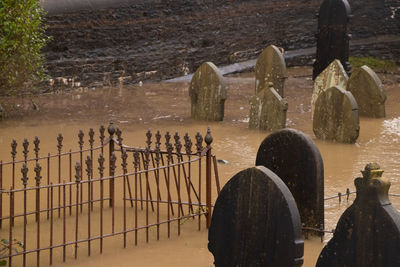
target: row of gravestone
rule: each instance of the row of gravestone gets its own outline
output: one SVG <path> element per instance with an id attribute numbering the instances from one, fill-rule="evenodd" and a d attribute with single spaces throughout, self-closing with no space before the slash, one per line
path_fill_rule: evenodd
<path id="1" fill-rule="evenodd" d="M 213 254 L 216 266 L 299 266 L 303 265 L 304 244 L 301 233 L 302 226 L 323 228 L 324 214 L 323 205 L 323 163 L 318 149 L 309 137 L 296 130 L 284 129 L 273 133 L 262 142 L 257 154 L 256 167 L 243 170 L 230 179 L 223 188 L 215 203 L 209 234 L 209 250 Z M 376 162 L 366 165 L 361 177 L 355 179 L 357 194 L 355 201 L 342 215 L 338 222 L 333 237 L 323 249 L 315 266 L 321 267 L 332 266 L 400 266 L 400 216 L 390 203 L 388 196 L 390 182 L 381 176 L 383 172 Z"/>

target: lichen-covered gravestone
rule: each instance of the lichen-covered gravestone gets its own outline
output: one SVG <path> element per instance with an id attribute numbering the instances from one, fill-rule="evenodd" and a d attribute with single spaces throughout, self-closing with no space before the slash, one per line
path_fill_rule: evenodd
<path id="1" fill-rule="evenodd" d="M 314 142 L 306 135 L 298 130 L 290 129 L 284 129 L 275 132 L 265 138 L 258 149 L 256 161 L 256 166 L 265 166 L 279 176 L 289 189 L 296 201 L 300 214 L 302 223 L 307 227 L 322 229 L 324 228 L 324 170 L 322 158 L 320 153 Z"/>
<path id="2" fill-rule="evenodd" d="M 342 65 L 339 60 L 333 60 L 329 65 L 323 72 L 318 75 L 314 82 L 314 86 L 311 103 L 312 118 L 314 115 L 315 107 L 315 103 L 319 95 L 324 91 L 334 86 L 341 86 L 342 88 L 346 88 L 348 79 L 349 79 Z"/>
<path id="3" fill-rule="evenodd" d="M 351 92 L 357 102 L 359 115 L 362 116 L 380 118 L 385 117 L 385 107 L 386 95 L 384 91 L 383 86 L 381 81 L 374 71 L 365 65 L 360 68 L 358 68 L 353 72 L 348 81 L 347 86 L 347 90 Z"/>
<path id="4" fill-rule="evenodd" d="M 224 104 L 227 97 L 226 87 L 221 74 L 217 67 L 212 62 L 206 62 L 199 67 L 194 74 L 189 87 L 189 93 L 191 100 L 191 117 L 195 119 L 217 121 L 222 121 L 224 117 Z"/>
<path id="5" fill-rule="evenodd" d="M 350 74 L 351 67 L 348 60 L 349 56 L 349 42 L 350 38 L 348 24 L 351 13 L 350 5 L 347 0 L 324 0 L 320 7 L 318 15 L 318 31 L 316 35 L 317 39 L 317 51 L 316 60 L 313 67 L 313 80 L 334 60 L 339 59 L 347 73 Z"/>
<path id="6" fill-rule="evenodd" d="M 279 49 L 275 45 L 270 45 L 259 55 L 255 67 L 255 74 L 256 82 L 255 89 L 256 95 L 264 89 L 269 87 L 269 83 L 272 83 L 273 87 L 279 95 L 283 98 L 284 96 L 284 82 L 287 77 L 287 73 L 286 64 L 283 56 Z"/>
<path id="7" fill-rule="evenodd" d="M 284 267 L 301 266 L 303 262 L 304 243 L 301 237 L 301 222 L 295 201 L 289 190 L 278 176 L 263 166 L 258 166 L 241 171 L 228 181 L 219 195 L 215 205 L 208 237 L 209 241 L 208 248 L 214 256 L 216 267 L 225 266 L 259 266 Z"/>
<path id="8" fill-rule="evenodd" d="M 380 266 L 391 267 L 400 266 L 400 217 L 397 211 L 391 204 L 388 195 L 390 184 L 389 180 L 382 177 L 383 169 L 382 171 L 377 163 L 370 163 L 364 169 L 362 178 L 356 178 L 354 182 L 356 187 L 357 195 L 354 202 L 342 215 L 338 223 L 333 237 L 324 248 L 320 255 L 316 267 L 340 267 L 344 266 L 361 267 L 373 267 Z"/>
<path id="9" fill-rule="evenodd" d="M 270 87 L 262 90 L 250 99 L 250 112 L 249 127 L 251 128 L 271 131 L 283 128 L 285 128 L 286 124 L 286 114 L 288 107 L 286 100 L 281 97 L 272 86 L 272 83 L 269 83 Z"/>
<path id="10" fill-rule="evenodd" d="M 325 140 L 335 141 L 343 143 L 354 143 L 357 139 L 359 135 L 359 120 L 357 104 L 351 93 L 338 86 L 334 86 L 322 92 L 319 96 L 315 104 L 315 111 L 313 121 L 313 130 L 315 135 L 318 139 Z"/>

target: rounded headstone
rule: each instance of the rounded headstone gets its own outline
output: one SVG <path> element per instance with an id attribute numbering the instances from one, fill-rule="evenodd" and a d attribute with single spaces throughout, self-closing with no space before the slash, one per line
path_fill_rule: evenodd
<path id="1" fill-rule="evenodd" d="M 381 81 L 374 71 L 365 65 L 360 68 L 358 68 L 353 72 L 348 81 L 347 86 L 347 90 L 351 92 L 357 102 L 359 115 L 363 116 L 379 118 L 385 117 L 385 107 L 386 95 L 384 91 L 383 86 Z"/>
<path id="2" fill-rule="evenodd" d="M 243 170 L 231 178 L 221 191 L 215 205 L 208 237 L 209 241 L 208 248 L 214 256 L 216 266 L 301 266 L 303 259 L 304 245 L 301 239 L 301 223 L 296 204 L 289 190 L 279 177 L 265 167 L 260 166 Z"/>
<path id="3" fill-rule="evenodd" d="M 303 225 L 310 227 L 317 228 L 324 227 L 324 170 L 322 158 L 320 153 L 314 142 L 306 135 L 298 130 L 290 129 L 285 129 L 274 132 L 263 140 L 258 150 L 256 161 L 257 166 L 265 166 L 279 176 L 289 189 L 297 203 Z"/>
<path id="4" fill-rule="evenodd" d="M 360 129 L 357 103 L 351 93 L 337 86 L 334 86 L 321 93 L 318 98 L 315 105 L 315 111 L 313 121 L 313 130 L 315 135 L 318 139 L 325 140 L 335 141 L 343 143 L 355 143 L 359 135 L 359 129 Z"/>
<path id="5" fill-rule="evenodd" d="M 328 67 L 323 70 L 314 81 L 314 85 L 311 103 L 312 117 L 313 117 L 315 109 L 315 103 L 319 95 L 324 91 L 334 86 L 341 86 L 342 88 L 346 88 L 348 77 L 340 61 L 339 60 L 335 60 L 330 63 Z"/>
<path id="6" fill-rule="evenodd" d="M 224 103 L 227 97 L 227 95 L 225 83 L 221 74 L 217 67 L 212 62 L 206 62 L 199 67 L 194 74 L 189 87 L 189 94 L 191 98 L 191 114 L 192 118 L 203 120 L 222 121 L 224 116 Z"/>
<path id="7" fill-rule="evenodd" d="M 284 84 L 287 74 L 286 64 L 283 56 L 279 49 L 275 45 L 270 45 L 259 55 L 255 67 L 255 76 L 256 80 L 255 91 L 256 95 L 264 89 L 269 87 L 269 83 L 272 83 L 273 87 L 281 97 L 284 97 Z"/>

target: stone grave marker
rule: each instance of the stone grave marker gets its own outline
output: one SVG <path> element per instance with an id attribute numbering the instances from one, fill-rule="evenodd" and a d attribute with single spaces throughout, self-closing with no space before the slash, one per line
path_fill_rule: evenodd
<path id="1" fill-rule="evenodd" d="M 315 102 L 320 94 L 325 90 L 334 86 L 341 86 L 342 88 L 346 88 L 348 79 L 349 79 L 342 65 L 339 60 L 333 60 L 329 65 L 323 72 L 318 75 L 314 82 L 314 87 L 312 97 L 311 106 L 312 116 L 313 118 L 315 107 Z"/>
<path id="2" fill-rule="evenodd" d="M 322 157 L 318 149 L 312 139 L 298 130 L 286 128 L 275 132 L 266 137 L 258 149 L 256 161 L 256 166 L 264 166 L 278 175 L 287 186 L 291 192 L 295 200 L 304 226 L 320 229 L 324 227 L 324 170 Z"/>
<path id="3" fill-rule="evenodd" d="M 278 94 L 276 90 L 272 87 L 272 83 L 270 83 L 268 88 L 263 89 L 256 95 L 251 97 L 250 102 L 250 113 L 249 128 L 253 128 L 258 129 L 271 131 L 283 128 L 285 128 L 286 124 L 286 114 L 288 107 L 287 101 Z"/>
<path id="4" fill-rule="evenodd" d="M 317 267 L 329 267 L 344 266 L 365 267 L 386 266 L 384 267 L 400 266 L 400 218 L 399 214 L 391 204 L 388 195 L 390 184 L 389 180 L 382 177 L 383 169 L 382 171 L 377 163 L 369 163 L 364 169 L 362 178 L 356 178 L 354 182 L 356 187 L 357 195 L 354 202 L 342 215 L 338 223 L 333 237 L 324 248 L 321 253 L 317 262 Z"/>
<path id="5" fill-rule="evenodd" d="M 347 86 L 347 90 L 351 92 L 357 102 L 359 115 L 362 116 L 380 118 L 385 117 L 385 107 L 386 95 L 384 91 L 383 86 L 381 81 L 374 71 L 365 65 L 360 68 L 358 68 L 353 72 L 348 81 Z"/>
<path id="6" fill-rule="evenodd" d="M 350 74 L 351 67 L 348 60 L 349 56 L 349 43 L 350 37 L 348 25 L 349 19 L 351 15 L 351 11 L 350 6 L 347 0 L 324 0 L 320 7 L 318 15 L 318 31 L 316 35 L 317 39 L 317 47 L 316 60 L 313 67 L 313 80 L 334 60 L 339 59 L 347 73 Z"/>
<path id="7" fill-rule="evenodd" d="M 191 100 L 191 117 L 195 119 L 217 121 L 222 121 L 224 117 L 224 103 L 227 97 L 227 95 L 225 83 L 221 74 L 217 67 L 212 62 L 206 62 L 199 67 L 194 74 L 189 87 L 189 93 Z"/>
<path id="8" fill-rule="evenodd" d="M 284 83 L 287 76 L 286 64 L 283 55 L 279 49 L 275 45 L 270 45 L 259 55 L 255 67 L 255 71 L 256 83 L 255 87 L 256 95 L 264 89 L 269 87 L 269 83 L 272 83 L 273 87 L 279 95 L 283 98 L 284 96 Z"/>
<path id="9" fill-rule="evenodd" d="M 208 249 L 214 255 L 215 267 L 224 266 L 301 266 L 303 262 L 304 243 L 301 237 L 301 220 L 294 199 L 289 190 L 278 176 L 263 166 L 246 169 L 238 173 L 228 181 L 219 195 L 215 205 L 208 237 L 209 242 Z"/>
<path id="10" fill-rule="evenodd" d="M 334 86 L 321 93 L 318 98 L 315 105 L 315 110 L 313 122 L 313 130 L 315 135 L 318 139 L 325 140 L 335 141 L 343 143 L 354 143 L 358 138 L 360 126 L 359 125 L 359 120 L 357 103 L 351 93 L 338 86 Z"/>

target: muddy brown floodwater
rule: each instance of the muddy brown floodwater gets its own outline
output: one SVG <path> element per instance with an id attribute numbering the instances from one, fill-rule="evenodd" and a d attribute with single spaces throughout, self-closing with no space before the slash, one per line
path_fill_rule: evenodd
<path id="1" fill-rule="evenodd" d="M 260 143 L 270 133 L 248 129 L 249 100 L 254 91 L 254 75 L 250 73 L 226 77 L 228 96 L 225 106 L 225 118 L 223 122 L 205 122 L 193 121 L 190 117 L 190 101 L 188 93 L 188 82 L 172 83 L 151 83 L 140 86 L 131 86 L 93 90 L 83 90 L 66 93 L 37 96 L 33 100 L 40 110 L 32 111 L 30 107 L 32 101 L 28 99 L 7 100 L 18 106 L 17 110 L 19 114 L 16 118 L 2 120 L 0 132 L 0 159 L 10 160 L 10 144 L 13 137 L 21 143 L 24 137 L 31 140 L 37 135 L 41 140 L 41 151 L 55 153 L 56 149 L 56 138 L 58 133 L 64 133 L 64 148 L 78 148 L 78 130 L 82 129 L 86 132 L 91 128 L 97 129 L 102 124 L 107 125 L 111 119 L 123 130 L 124 141 L 129 145 L 144 147 L 145 133 L 147 129 L 185 133 L 188 132 L 192 137 L 198 131 L 205 133 L 206 127 L 210 124 L 214 141 L 212 145 L 217 158 L 227 160 L 229 164 L 219 164 L 220 183 L 225 184 L 234 174 L 243 169 L 254 165 L 257 150 Z M 390 178 L 392 184 L 390 193 L 400 193 L 400 75 L 390 74 L 379 74 L 385 86 L 387 97 L 386 107 L 387 115 L 385 119 L 360 118 L 361 130 L 356 144 L 341 144 L 319 141 L 313 136 L 310 108 L 310 102 L 312 90 L 311 67 L 289 68 L 289 77 L 286 83 L 285 96 L 289 104 L 287 116 L 288 126 L 302 131 L 311 136 L 321 152 L 325 170 L 325 196 L 332 196 L 349 188 L 354 191 L 353 178 L 360 176 L 360 172 L 367 163 L 375 161 L 385 170 L 384 176 Z M 197 232 L 196 223 L 189 222 L 183 224 L 182 236 L 172 235 L 169 240 L 164 233 L 160 241 L 152 240 L 147 244 L 142 242 L 136 247 L 128 241 L 127 249 L 122 248 L 121 238 L 117 237 L 106 241 L 103 255 L 94 250 L 90 258 L 85 252 L 80 252 L 78 260 L 73 260 L 73 248 L 68 249 L 67 266 L 74 266 L 213 266 L 213 258 L 207 249 L 207 232 L 204 228 Z M 334 229 L 340 215 L 351 203 L 355 196 L 351 196 L 350 201 L 339 204 L 337 199 L 325 201 L 325 219 L 326 229 Z M 318 238 L 305 241 L 304 266 L 314 266 L 323 245 Z M 53 266 L 66 266 L 62 262 L 61 251 L 55 250 Z M 394 208 L 400 208 L 400 198 L 391 197 Z M 42 256 L 42 266 L 48 265 L 48 257 Z M 324 238 L 324 242 L 330 239 L 331 235 L 327 234 Z M 27 265 L 35 266 L 34 261 Z"/>

